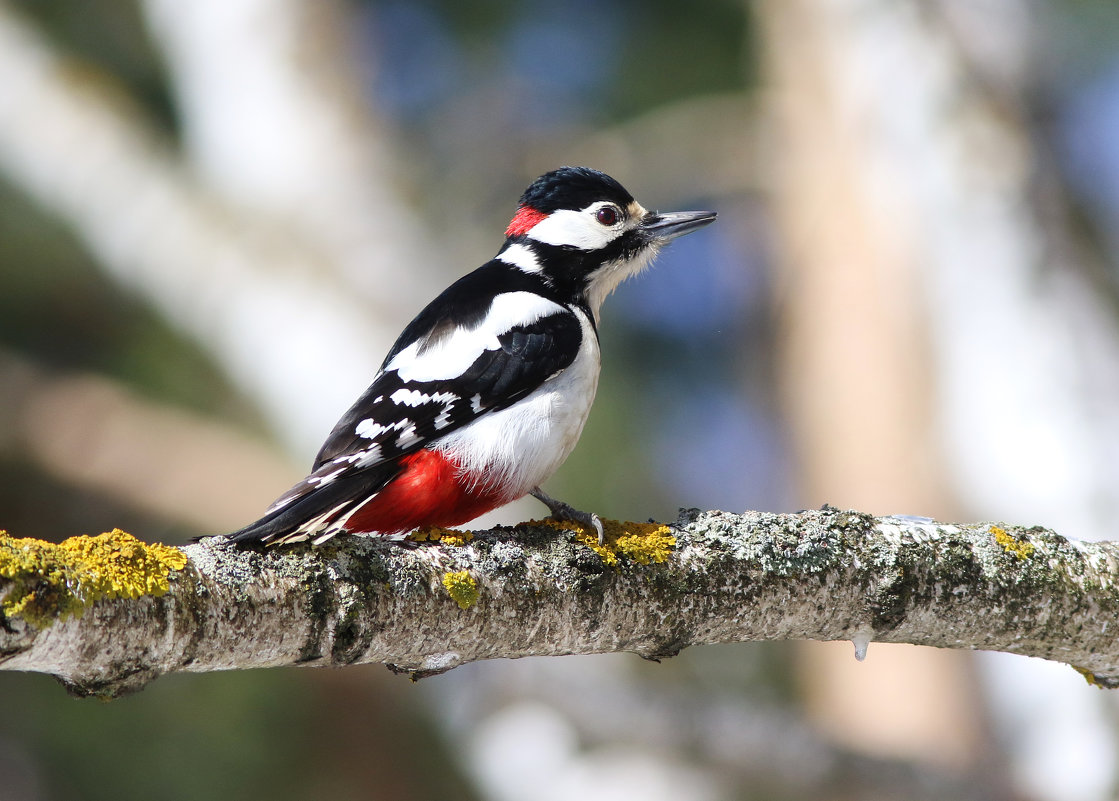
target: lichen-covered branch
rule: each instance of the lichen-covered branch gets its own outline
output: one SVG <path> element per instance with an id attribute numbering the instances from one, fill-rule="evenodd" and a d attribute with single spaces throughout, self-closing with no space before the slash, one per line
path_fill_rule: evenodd
<path id="1" fill-rule="evenodd" d="M 122 532 L 69 540 L 59 546 L 0 536 L 0 668 L 53 673 L 75 693 L 113 696 L 136 688 L 165 673 L 292 665 L 343 665 L 378 661 L 415 676 L 438 673 L 467 662 L 490 658 L 631 651 L 648 658 L 665 658 L 690 645 L 753 640 L 800 639 L 904 642 L 941 647 L 999 650 L 1068 662 L 1102 687 L 1119 687 L 1119 544 L 1072 541 L 1046 529 L 994 524 L 948 525 L 920 519 L 872 516 L 827 508 L 795 514 L 684 511 L 676 524 L 610 524 L 605 548 L 586 534 L 549 521 L 474 533 L 436 532 L 410 547 L 366 537 L 339 538 L 320 548 L 300 546 L 259 551 L 237 549 L 216 538 L 179 549 L 143 545 Z"/>

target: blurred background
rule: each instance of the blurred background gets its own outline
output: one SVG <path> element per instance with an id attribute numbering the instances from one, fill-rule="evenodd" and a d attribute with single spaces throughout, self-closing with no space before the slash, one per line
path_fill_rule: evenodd
<path id="1" fill-rule="evenodd" d="M 303 472 L 333 422 L 366 385 L 398 331 L 442 286 L 493 256 L 520 192 L 534 176 L 562 164 L 588 164 L 614 175 L 650 209 L 717 208 L 719 224 L 680 241 L 606 304 L 601 328 L 605 378 L 581 444 L 548 491 L 613 518 L 674 520 L 678 506 L 789 511 L 828 503 L 865 511 L 1047 525 L 1071 537 L 1116 539 L 1119 483 L 1119 6 L 1112 0 L 605 0 L 559 3 L 429 0 L 0 0 L 0 529 L 50 540 L 121 527 L 145 539 L 172 542 L 245 524 Z M 174 676 L 113 704 L 70 699 L 49 677 L 0 673 L 0 800 L 79 799 L 642 799 L 1007 799 L 1073 801 L 1114 798 L 1119 787 L 1119 696 L 1090 687 L 1068 667 L 1023 658 L 874 644 L 860 665 L 849 643 L 759 643 L 690 649 L 661 665 L 623 655 L 478 663 L 414 685 L 378 666 Z M 504 512 L 507 522 L 543 513 L 527 503 Z"/>

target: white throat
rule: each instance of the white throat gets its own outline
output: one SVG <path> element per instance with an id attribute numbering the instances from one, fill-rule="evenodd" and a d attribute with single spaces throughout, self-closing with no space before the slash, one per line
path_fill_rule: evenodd
<path id="1" fill-rule="evenodd" d="M 641 250 L 637 256 L 627 259 L 619 259 L 605 263 L 588 277 L 586 292 L 587 302 L 597 324 L 599 320 L 601 306 L 605 299 L 626 279 L 641 272 L 649 266 L 659 250 L 659 246 L 653 244 Z"/>

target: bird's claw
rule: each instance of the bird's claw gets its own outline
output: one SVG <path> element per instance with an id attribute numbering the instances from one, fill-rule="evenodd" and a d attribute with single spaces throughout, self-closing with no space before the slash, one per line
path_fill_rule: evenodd
<path id="1" fill-rule="evenodd" d="M 537 486 L 530 494 L 543 503 L 549 508 L 551 518 L 561 521 L 573 521 L 594 529 L 597 533 L 599 545 L 603 545 L 605 541 L 604 527 L 600 518 L 597 514 L 577 509 L 566 503 L 551 497 Z"/>

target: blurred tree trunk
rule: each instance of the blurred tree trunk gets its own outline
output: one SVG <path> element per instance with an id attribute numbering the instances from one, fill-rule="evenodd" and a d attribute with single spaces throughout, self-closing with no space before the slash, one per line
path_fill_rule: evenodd
<path id="1" fill-rule="evenodd" d="M 899 12 L 888 4 L 810 0 L 776 0 L 759 4 L 776 142 L 780 142 L 780 159 L 772 194 L 777 236 L 784 394 L 799 459 L 803 505 L 830 504 L 951 519 L 955 510 L 946 486 L 933 409 L 935 373 L 931 368 L 928 335 L 915 266 L 921 262 L 905 175 L 891 175 L 877 163 L 881 134 L 874 112 L 904 116 L 918 112 L 927 100 L 913 93 L 889 93 L 872 79 L 877 66 L 865 51 L 880 44 Z M 838 741 L 874 753 L 967 767 L 980 755 L 982 721 L 977 717 L 967 655 L 899 646 L 873 647 L 865 664 L 855 664 L 849 649 L 807 643 L 799 654 L 809 711 Z"/>
<path id="2" fill-rule="evenodd" d="M 1022 0 L 909 2 L 794 0 L 759 5 L 784 166 L 775 193 L 787 317 L 785 381 L 807 479 L 805 500 L 860 504 L 882 511 L 939 515 L 964 506 L 967 516 L 1045 521 L 1088 539 L 1107 535 L 1119 504 L 1114 455 L 1119 449 L 1119 335 L 1114 317 L 1070 237 L 1060 192 L 1026 112 L 1036 8 Z M 1013 704 L 1016 771 L 1048 798 L 1091 797 L 1108 789 L 1113 768 L 1095 772 L 1090 785 L 1070 785 L 1057 731 L 1081 732 L 1081 745 L 1116 742 L 1113 727 L 1101 722 L 1101 700 L 1020 660 L 1002 663 L 995 684 Z M 938 750 L 967 759 L 960 742 L 974 742 L 980 730 L 965 669 L 946 665 L 933 708 L 946 709 L 963 732 L 930 729 L 926 746 L 903 736 L 908 720 L 866 747 L 906 747 L 922 755 Z M 842 699 L 867 695 L 845 686 L 829 692 L 824 714 L 840 735 L 867 739 L 867 725 L 849 726 Z M 880 691 L 905 671 L 893 669 L 869 679 Z M 890 387 L 888 395 L 866 395 L 867 386 Z M 834 675 L 833 669 L 812 668 L 813 676 Z M 907 687 L 897 687 L 898 698 L 913 698 Z"/>

